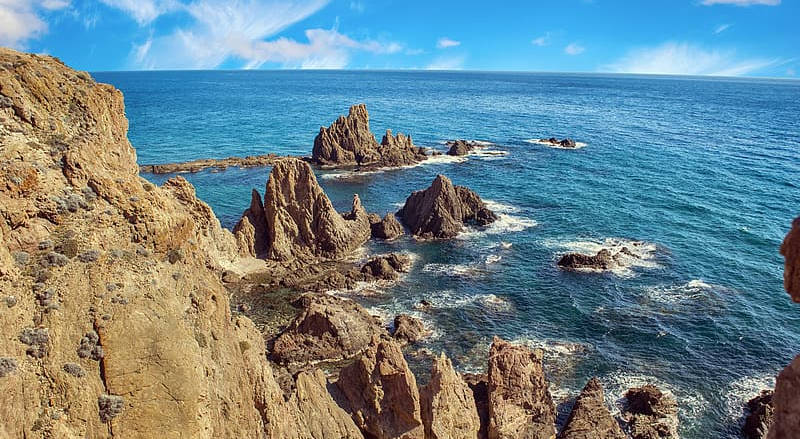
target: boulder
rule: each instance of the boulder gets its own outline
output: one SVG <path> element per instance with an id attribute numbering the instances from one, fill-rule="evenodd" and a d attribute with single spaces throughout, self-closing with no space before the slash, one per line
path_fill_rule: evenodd
<path id="1" fill-rule="evenodd" d="M 420 397 L 415 378 L 404 359 L 400 346 L 392 340 L 375 336 L 360 358 L 341 370 L 339 379 L 336 383 L 356 424 L 364 433 L 365 437 L 377 439 L 424 439 L 424 429 L 421 416 Z"/>
<path id="2" fill-rule="evenodd" d="M 418 319 L 406 314 L 402 314 L 395 317 L 394 322 L 394 329 L 393 336 L 395 340 L 404 345 L 414 343 L 430 335 L 430 331 L 427 330 L 421 320 Z"/>
<path id="3" fill-rule="evenodd" d="M 477 194 L 465 187 L 459 186 L 454 186 L 450 179 L 442 175 L 438 175 L 428 189 L 411 193 L 398 215 L 409 228 L 415 236 L 425 239 L 445 239 L 455 237 L 463 228 L 465 224 L 472 224 L 482 226 L 490 224 L 497 219 L 497 215 L 489 210 Z"/>
<path id="4" fill-rule="evenodd" d="M 402 273 L 407 272 L 411 262 L 410 257 L 402 254 L 390 253 L 390 254 L 378 256 L 372 258 L 362 266 L 360 272 L 362 276 L 352 276 L 363 281 L 386 280 L 394 280 Z"/>
<path id="5" fill-rule="evenodd" d="M 771 390 L 763 390 L 759 395 L 751 399 L 747 404 L 747 414 L 742 432 L 746 439 L 767 439 L 770 428 L 774 420 L 774 415 L 773 398 L 774 392 Z"/>
<path id="6" fill-rule="evenodd" d="M 351 166 L 384 167 L 402 166 L 419 162 L 427 157 L 422 149 L 414 146 L 410 136 L 399 134 L 394 137 L 389 129 L 379 145 L 370 130 L 368 113 L 365 104 L 359 104 L 350 107 L 348 116 L 341 116 L 329 127 L 321 127 L 319 133 L 315 139 L 312 154 L 312 161 L 316 164 L 332 167 L 337 166 Z"/>
<path id="7" fill-rule="evenodd" d="M 576 400 L 569 417 L 564 428 L 558 436 L 559 439 L 626 439 L 625 435 L 605 404 L 603 389 L 602 385 L 597 378 L 592 378 L 585 386 Z"/>
<path id="8" fill-rule="evenodd" d="M 512 344 L 495 337 L 489 352 L 488 386 L 489 406 L 489 423 L 488 434 L 490 439 L 551 439 L 555 437 L 555 428 L 556 412 L 542 367 L 542 351 L 538 349 L 533 351 L 526 347 Z"/>
<path id="9" fill-rule="evenodd" d="M 625 405 L 622 413 L 623 419 L 627 422 L 627 426 L 632 439 L 674 439 L 678 438 L 677 428 L 678 424 L 677 411 L 677 404 L 673 398 L 665 394 L 652 384 L 630 389 L 625 393 Z"/>
<path id="10" fill-rule="evenodd" d="M 393 240 L 404 234 L 404 229 L 394 214 L 390 213 L 381 219 L 378 215 L 372 214 L 369 217 L 371 225 L 371 233 L 373 238 L 388 240 Z"/>
<path id="11" fill-rule="evenodd" d="M 540 139 L 539 142 L 544 143 L 551 144 L 549 145 L 556 146 L 566 148 L 576 148 L 577 144 L 574 140 L 569 138 L 559 139 L 555 137 L 544 139 Z"/>
<path id="12" fill-rule="evenodd" d="M 466 383 L 454 369 L 450 360 L 443 354 L 434 360 L 429 383 L 420 390 L 422 418 L 425 429 L 425 439 L 476 439 L 480 428 L 480 421 L 472 391 Z"/>
<path id="13" fill-rule="evenodd" d="M 478 145 L 474 142 L 462 140 L 456 140 L 454 141 L 449 141 L 445 144 L 450 147 L 447 154 L 451 156 L 464 156 L 475 149 Z"/>
<path id="14" fill-rule="evenodd" d="M 564 255 L 558 260 L 557 265 L 562 268 L 573 270 L 593 270 L 602 271 L 611 270 L 620 267 L 625 267 L 629 265 L 631 260 L 641 258 L 627 247 L 623 247 L 617 250 L 604 248 L 594 255 L 589 255 L 577 253 L 569 253 Z M 633 245 L 639 245 L 637 242 Z"/>
<path id="15" fill-rule="evenodd" d="M 299 313 L 289 325 L 275 340 L 271 354 L 272 358 L 280 364 L 303 365 L 323 361 L 341 360 L 351 358 L 359 354 L 367 347 L 374 336 L 386 334 L 379 322 L 357 303 L 351 300 L 339 298 L 325 294 L 306 294 L 295 300 L 294 305 L 300 309 Z"/>

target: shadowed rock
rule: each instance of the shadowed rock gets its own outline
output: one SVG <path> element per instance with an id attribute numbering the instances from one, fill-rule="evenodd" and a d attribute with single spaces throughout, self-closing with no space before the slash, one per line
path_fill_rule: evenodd
<path id="1" fill-rule="evenodd" d="M 791 229 L 783 241 L 780 251 L 785 258 L 784 281 L 784 287 L 794 301 L 800 303 L 800 216 L 793 221 Z"/>
<path id="2" fill-rule="evenodd" d="M 569 253 L 562 256 L 557 263 L 559 267 L 572 270 L 594 270 L 603 271 L 626 266 L 626 258 L 640 259 L 638 256 L 629 250 L 626 246 L 618 250 L 602 249 L 595 255 L 589 255 L 577 253 Z"/>
<path id="3" fill-rule="evenodd" d="M 454 369 L 449 359 L 442 353 L 440 357 L 435 359 L 432 366 L 430 382 L 420 391 L 422 416 L 425 429 L 426 439 L 476 439 L 480 426 L 480 421 L 471 389 L 458 374 Z"/>
<path id="4" fill-rule="evenodd" d="M 404 230 L 394 214 L 390 213 L 382 218 L 375 214 L 370 214 L 369 218 L 371 225 L 372 238 L 391 240 L 395 239 L 404 234 Z"/>
<path id="5" fill-rule="evenodd" d="M 628 425 L 628 429 L 632 439 L 656 439 L 660 438 L 669 439 L 678 438 L 677 428 L 678 424 L 677 413 L 677 404 L 673 398 L 665 394 L 653 385 L 646 385 L 641 387 L 629 389 L 625 395 L 626 402 L 622 415 Z"/>
<path id="6" fill-rule="evenodd" d="M 289 402 L 297 407 L 300 418 L 310 434 L 312 439 L 363 439 L 363 435 L 350 417 L 347 412 L 338 406 L 327 390 L 328 382 L 324 374 L 320 369 L 309 372 L 299 372 L 295 382 L 295 391 Z"/>
<path id="7" fill-rule="evenodd" d="M 575 402 L 570 415 L 564 428 L 557 438 L 561 439 L 626 439 L 625 435 L 605 404 L 603 389 L 602 385 L 597 378 L 592 378 L 585 386 Z"/>
<path id="8" fill-rule="evenodd" d="M 447 154 L 451 156 L 464 156 L 468 154 L 472 151 L 481 146 L 478 142 L 466 140 L 460 140 L 449 141 L 445 144 L 450 147 Z"/>
<path id="9" fill-rule="evenodd" d="M 750 439 L 766 439 L 771 426 L 774 420 L 773 396 L 774 392 L 770 390 L 763 390 L 759 395 L 751 399 L 747 404 L 747 414 L 742 432 L 745 438 Z"/>
<path id="10" fill-rule="evenodd" d="M 394 328 L 393 337 L 399 342 L 404 345 L 414 343 L 430 335 L 430 331 L 428 331 L 420 320 L 406 314 L 402 314 L 395 317 L 394 322 Z"/>

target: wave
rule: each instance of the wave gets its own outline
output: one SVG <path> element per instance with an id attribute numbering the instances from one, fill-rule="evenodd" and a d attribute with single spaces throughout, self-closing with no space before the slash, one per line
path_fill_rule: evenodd
<path id="1" fill-rule="evenodd" d="M 502 257 L 503 256 L 491 254 L 493 255 L 488 255 L 485 259 L 485 264 L 489 265 L 492 264 L 499 262 L 502 258 Z"/>
<path id="2" fill-rule="evenodd" d="M 517 213 L 521 210 L 517 207 L 490 200 L 483 200 L 488 208 L 497 214 L 498 219 L 487 226 L 479 228 L 475 227 L 468 227 L 457 236 L 461 239 L 469 239 L 485 235 L 493 235 L 518 232 L 537 226 L 538 224 L 535 220 L 515 215 L 510 214 Z"/>
<path id="3" fill-rule="evenodd" d="M 594 255 L 603 249 L 607 249 L 616 255 L 619 265 L 607 271 L 621 277 L 629 277 L 634 276 L 633 268 L 641 268 L 652 269 L 661 267 L 655 259 L 657 254 L 658 247 L 655 243 L 619 238 L 606 238 L 600 241 L 596 240 L 576 241 L 544 241 L 543 244 L 548 247 L 561 249 L 562 253 L 577 253 Z M 577 271 L 600 272 L 603 271 L 586 268 Z M 628 253 L 620 252 L 623 248 L 627 249 Z"/>
<path id="4" fill-rule="evenodd" d="M 486 273 L 477 264 L 452 264 L 430 263 L 424 266 L 422 272 L 440 274 L 456 277 L 477 277 Z"/>
<path id="5" fill-rule="evenodd" d="M 727 291 L 727 288 L 721 286 L 709 284 L 698 279 L 694 279 L 686 283 L 678 285 L 658 286 L 644 287 L 645 295 L 652 301 L 664 304 L 673 305 L 681 305 L 714 299 L 716 292 Z"/>
<path id="6" fill-rule="evenodd" d="M 583 148 L 589 144 L 582 142 L 576 142 L 576 146 L 572 148 L 570 147 L 566 147 L 554 144 L 547 141 L 543 141 L 540 139 L 528 139 L 524 141 L 527 143 L 536 144 L 545 146 L 556 149 L 573 150 Z"/>
<path id="7" fill-rule="evenodd" d="M 430 293 L 426 300 L 432 308 L 439 309 L 453 309 L 462 308 L 466 306 L 475 305 L 480 306 L 494 312 L 507 312 L 513 310 L 513 305 L 506 299 L 491 293 L 484 294 L 468 295 L 459 294 L 453 290 L 443 290 Z M 424 305 L 419 303 L 414 306 L 419 309 L 425 309 Z"/>
<path id="8" fill-rule="evenodd" d="M 614 401 L 615 405 L 613 415 L 619 415 L 624 403 L 624 395 L 629 389 L 650 384 L 655 386 L 665 394 L 674 398 L 677 402 L 679 417 L 683 419 L 696 419 L 710 407 L 707 399 L 698 393 L 693 391 L 674 386 L 653 376 L 621 372 L 599 378 L 604 386 L 607 400 Z"/>
<path id="9" fill-rule="evenodd" d="M 725 398 L 726 402 L 727 413 L 730 419 L 735 422 L 743 423 L 747 401 L 759 395 L 762 390 L 770 389 L 774 389 L 775 385 L 775 374 L 764 373 L 760 375 L 742 377 L 729 383 Z"/>

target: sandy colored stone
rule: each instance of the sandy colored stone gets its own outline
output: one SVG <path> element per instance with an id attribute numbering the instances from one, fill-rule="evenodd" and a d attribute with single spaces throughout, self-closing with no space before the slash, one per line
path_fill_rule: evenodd
<path id="1" fill-rule="evenodd" d="M 783 241 L 780 252 L 785 258 L 784 281 L 784 286 L 786 290 L 795 302 L 800 302 L 800 216 L 793 221 L 791 229 Z"/>
<path id="2" fill-rule="evenodd" d="M 558 436 L 559 439 L 626 439 L 625 435 L 605 404 L 603 386 L 597 378 L 591 378 L 576 400 L 565 426 Z"/>
<path id="3" fill-rule="evenodd" d="M 295 392 L 290 402 L 296 406 L 299 412 L 299 416 L 310 435 L 314 439 L 360 439 L 364 437 L 346 411 L 339 407 L 327 391 L 328 382 L 324 374 L 320 369 L 309 372 L 302 372 L 297 375 Z"/>
<path id="4" fill-rule="evenodd" d="M 476 439 L 480 428 L 480 421 L 472 391 L 468 385 L 454 369 L 450 360 L 442 353 L 440 357 L 434 359 L 429 383 L 420 391 L 422 416 L 425 429 L 426 439 Z"/>

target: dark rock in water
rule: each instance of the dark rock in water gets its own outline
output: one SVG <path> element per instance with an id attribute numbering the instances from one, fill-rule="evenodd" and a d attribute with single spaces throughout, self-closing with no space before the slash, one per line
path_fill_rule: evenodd
<path id="1" fill-rule="evenodd" d="M 430 334 L 421 321 L 407 314 L 402 314 L 395 317 L 394 322 L 394 328 L 393 337 L 399 342 L 404 345 L 414 343 L 422 339 Z"/>
<path id="2" fill-rule="evenodd" d="M 442 175 L 438 175 L 429 188 L 421 191 L 416 191 L 409 196 L 403 208 L 397 213 L 415 236 L 428 239 L 432 238 L 443 239 L 455 237 L 462 230 L 465 223 L 483 226 L 492 223 L 497 219 L 497 215 L 489 210 L 477 194 L 465 187 L 459 186 L 454 186 L 448 178 Z"/>
<path id="3" fill-rule="evenodd" d="M 592 378 L 583 389 L 575 402 L 570 415 L 564 428 L 558 436 L 559 439 L 626 439 L 625 435 L 605 404 L 603 389 L 602 385 L 597 378 Z"/>
<path id="4" fill-rule="evenodd" d="M 389 129 L 379 145 L 369 128 L 369 117 L 365 104 L 351 106 L 348 116 L 341 116 L 328 128 L 322 127 L 314 142 L 312 153 L 312 161 L 318 165 L 333 166 L 391 167 L 407 165 L 419 162 L 427 158 L 424 150 L 413 145 L 411 137 L 400 134 L 394 137 Z"/>
<path id="5" fill-rule="evenodd" d="M 666 395 L 653 385 L 646 385 L 641 387 L 629 389 L 624 396 L 626 401 L 622 416 L 626 422 L 632 439 L 678 439 L 677 428 L 678 424 L 677 411 L 677 405 L 674 399 Z"/>
<path id="6" fill-rule="evenodd" d="M 488 378 L 486 374 L 472 374 L 466 373 L 461 376 L 471 389 L 480 421 L 480 428 L 478 432 L 478 439 L 488 439 L 489 413 Z"/>
<path id="7" fill-rule="evenodd" d="M 475 141 L 458 140 L 454 141 L 449 141 L 445 144 L 450 147 L 447 154 L 453 156 L 464 156 L 479 146 Z"/>
<path id="8" fill-rule="evenodd" d="M 325 294 L 305 294 L 293 304 L 300 309 L 300 313 L 276 339 L 272 351 L 272 358 L 280 364 L 307 364 L 320 361 L 347 359 L 359 354 L 368 346 L 373 336 L 387 334 L 378 321 L 357 303 L 351 300 L 341 299 Z"/>
<path id="9" fill-rule="evenodd" d="M 574 148 L 577 146 L 575 141 L 571 139 L 567 138 L 568 139 L 564 139 L 559 142 L 560 146 L 570 148 Z"/>
<path id="10" fill-rule="evenodd" d="M 540 142 L 549 144 L 553 146 L 557 146 L 565 148 L 577 148 L 577 143 L 573 139 L 567 138 L 559 140 L 558 138 L 552 137 L 547 139 L 539 139 Z"/>
<path id="11" fill-rule="evenodd" d="M 560 267 L 572 269 L 588 269 L 607 270 L 616 266 L 615 262 L 610 251 L 607 249 L 601 249 L 595 256 L 576 253 L 572 253 L 566 254 L 559 259 L 558 264 Z"/>
<path id="12" fill-rule="evenodd" d="M 388 240 L 393 240 L 404 234 L 404 229 L 393 213 L 388 213 L 382 220 L 378 215 L 370 214 L 369 218 L 371 225 L 371 233 L 373 238 Z"/>
<path id="13" fill-rule="evenodd" d="M 526 347 L 512 344 L 495 337 L 489 352 L 488 386 L 489 404 L 489 437 L 500 439 L 552 439 L 555 435 L 556 410 L 549 392 L 542 365 L 543 352 L 539 350 L 533 351 Z"/>
<path id="14" fill-rule="evenodd" d="M 747 410 L 748 414 L 743 427 L 743 434 L 746 439 L 767 439 L 770 428 L 774 421 L 773 390 L 763 390 L 759 395 L 747 402 Z"/>
<path id="15" fill-rule="evenodd" d="M 374 257 L 362 266 L 361 271 L 367 277 L 359 280 L 367 281 L 374 280 L 393 280 L 397 278 L 400 273 L 407 271 L 411 261 L 407 255 L 400 255 L 393 253 L 389 253 L 391 254 Z"/>

